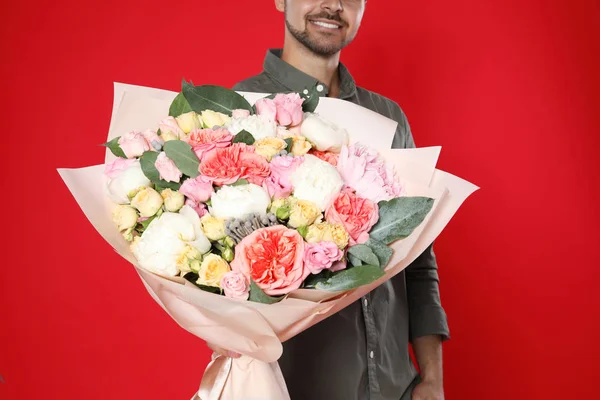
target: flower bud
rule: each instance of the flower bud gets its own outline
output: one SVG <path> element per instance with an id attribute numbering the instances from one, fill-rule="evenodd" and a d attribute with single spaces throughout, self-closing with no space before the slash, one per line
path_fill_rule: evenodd
<path id="1" fill-rule="evenodd" d="M 151 188 L 144 188 L 135 195 L 131 201 L 131 205 L 137 209 L 142 217 L 150 217 L 156 214 L 161 208 L 163 204 L 163 199 L 159 193 L 155 190 Z"/>
<path id="2" fill-rule="evenodd" d="M 231 117 L 221 113 L 210 110 L 206 110 L 201 112 L 201 119 L 203 123 L 205 128 L 212 128 L 216 126 L 222 126 L 227 124 L 231 121 Z"/>
<path id="3" fill-rule="evenodd" d="M 232 248 L 228 247 L 227 247 L 223 250 L 222 255 L 223 259 L 228 262 L 231 262 L 234 258 L 234 252 Z"/>
<path id="4" fill-rule="evenodd" d="M 198 116 L 194 111 L 190 111 L 179 116 L 175 118 L 178 125 L 185 134 L 189 134 L 193 130 L 201 127 L 201 121 Z"/>
<path id="5" fill-rule="evenodd" d="M 305 226 L 312 225 L 316 221 L 320 222 L 322 218 L 322 214 L 319 208 L 315 204 L 310 201 L 304 200 L 297 200 L 293 199 L 289 212 L 289 220 L 288 225 L 294 228 L 297 228 L 301 226 Z"/>
<path id="6" fill-rule="evenodd" d="M 215 241 L 225 238 L 225 227 L 224 220 L 215 217 L 209 214 L 206 214 L 200 219 L 202 226 L 203 231 L 208 239 Z"/>
<path id="7" fill-rule="evenodd" d="M 131 229 L 136 226 L 138 218 L 138 214 L 135 208 L 128 205 L 117 205 L 114 209 L 112 215 L 113 221 L 117 224 L 119 231 L 123 232 Z"/>
<path id="8" fill-rule="evenodd" d="M 177 212 L 184 206 L 185 198 L 183 194 L 177 191 L 174 191 L 170 189 L 166 189 L 161 192 L 161 196 L 163 199 L 165 207 L 168 212 Z"/>

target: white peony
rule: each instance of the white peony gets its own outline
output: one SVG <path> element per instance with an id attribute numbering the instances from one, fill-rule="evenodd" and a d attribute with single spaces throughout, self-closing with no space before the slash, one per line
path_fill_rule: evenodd
<path id="1" fill-rule="evenodd" d="M 107 183 L 107 192 L 112 200 L 119 204 L 130 204 L 130 199 L 129 195 L 133 196 L 139 190 L 150 186 L 151 182 L 143 173 L 139 160 L 136 160 L 132 162 L 130 161 L 131 165 L 114 173 L 112 178 L 109 179 Z"/>
<path id="2" fill-rule="evenodd" d="M 293 196 L 298 199 L 310 201 L 314 203 L 323 211 L 327 208 L 334 198 L 340 191 L 343 185 L 343 181 L 337 169 L 329 163 L 309 154 L 305 154 L 303 163 L 290 175 L 290 181 L 294 189 Z"/>
<path id="3" fill-rule="evenodd" d="M 206 253 L 211 249 L 211 244 L 204 234 L 197 214 L 190 206 L 184 206 L 179 213 L 166 212 L 152 221 L 142 235 L 135 239 L 131 247 L 134 255 L 142 267 L 157 274 L 168 276 L 177 276 L 180 271 L 190 271 L 189 265 L 195 260 L 189 258 Z"/>
<path id="4" fill-rule="evenodd" d="M 252 213 L 265 213 L 270 204 L 270 197 L 266 191 L 260 186 L 253 184 L 235 186 L 225 186 L 212 195 L 211 200 L 210 214 L 217 218 L 225 220 L 232 218 L 242 218 Z"/>
<path id="5" fill-rule="evenodd" d="M 346 130 L 323 118 L 317 114 L 311 113 L 305 113 L 301 128 L 301 135 L 307 138 L 314 146 L 318 151 L 328 151 L 338 153 L 341 151 L 342 146 L 347 145 L 349 141 L 349 137 Z"/>
<path id="6" fill-rule="evenodd" d="M 277 126 L 275 122 L 268 120 L 257 115 L 253 115 L 243 118 L 233 118 L 229 124 L 226 127 L 231 133 L 235 135 L 244 130 L 252 134 L 255 140 L 259 140 L 268 137 L 277 137 Z"/>

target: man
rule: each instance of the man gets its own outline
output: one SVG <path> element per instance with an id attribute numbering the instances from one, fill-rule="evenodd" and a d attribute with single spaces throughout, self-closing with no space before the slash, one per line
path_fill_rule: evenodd
<path id="1" fill-rule="evenodd" d="M 449 336 L 445 313 L 439 300 L 437 265 L 431 246 L 406 270 L 355 303 L 285 343 L 283 357 L 279 360 L 292 400 L 443 400 L 442 357 L 441 343 Z M 322 96 L 336 97 L 356 103 L 397 121 L 398 125 L 393 144 L 395 148 L 415 147 L 405 115 L 397 104 L 379 95 L 358 87 L 347 69 L 339 62 L 341 49 L 352 41 L 357 33 L 365 8 L 366 0 L 275 0 L 276 8 L 285 15 L 285 37 L 283 50 L 268 50 L 264 65 L 264 72 L 234 85 L 234 90 L 266 93 L 295 91 L 300 92 L 315 85 Z M 409 354 L 409 341 L 412 345 L 421 373 L 417 373 Z"/>

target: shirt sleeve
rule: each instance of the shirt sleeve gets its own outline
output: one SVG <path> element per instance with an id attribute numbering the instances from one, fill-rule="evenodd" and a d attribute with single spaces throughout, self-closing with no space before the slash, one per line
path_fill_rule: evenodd
<path id="1" fill-rule="evenodd" d="M 411 341 L 419 337 L 434 335 L 440 335 L 443 340 L 448 340 L 450 336 L 446 313 L 441 304 L 439 288 L 439 281 L 437 260 L 431 244 L 417 259 L 406 268 L 405 273 L 409 310 L 409 331 Z M 398 106 L 397 113 L 398 126 L 393 146 L 397 148 L 412 148 L 416 147 L 408 121 L 403 111 Z"/>

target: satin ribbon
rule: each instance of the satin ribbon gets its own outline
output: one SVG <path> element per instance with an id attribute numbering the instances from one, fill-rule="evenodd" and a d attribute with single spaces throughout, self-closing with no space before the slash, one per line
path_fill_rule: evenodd
<path id="1" fill-rule="evenodd" d="M 208 365 L 203 376 L 198 393 L 192 400 L 219 400 L 224 388 L 232 367 L 233 358 L 232 358 L 213 353 L 211 362 Z"/>

